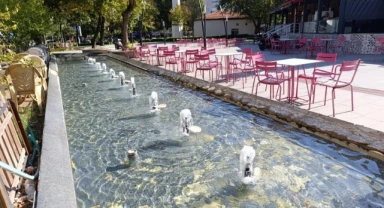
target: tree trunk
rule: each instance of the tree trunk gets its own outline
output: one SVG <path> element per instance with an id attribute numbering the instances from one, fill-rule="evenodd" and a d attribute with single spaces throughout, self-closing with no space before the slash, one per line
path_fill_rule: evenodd
<path id="1" fill-rule="evenodd" d="M 61 42 L 63 48 L 64 39 L 63 38 L 62 28 L 62 25 L 60 22 L 60 34 L 61 38 L 60 42 Z"/>
<path id="2" fill-rule="evenodd" d="M 101 17 L 101 21 L 100 36 L 100 45 L 103 46 L 104 46 L 104 31 L 105 17 L 103 16 Z"/>
<path id="3" fill-rule="evenodd" d="M 76 41 L 78 47 L 79 45 L 79 27 L 77 23 L 76 25 Z"/>
<path id="4" fill-rule="evenodd" d="M 98 36 L 101 25 L 101 21 L 102 17 L 101 19 L 101 14 L 99 14 L 98 22 L 95 32 L 94 30 L 94 35 L 91 40 L 92 48 L 95 48 L 96 44 L 97 34 Z"/>
<path id="5" fill-rule="evenodd" d="M 122 43 L 124 47 L 126 47 L 128 43 L 128 26 L 129 20 L 131 17 L 134 9 L 136 5 L 136 0 L 128 0 L 128 5 L 126 9 L 126 10 L 123 11 L 122 15 L 123 19 L 122 24 L 122 32 L 123 36 Z"/>
<path id="6" fill-rule="evenodd" d="M 260 32 L 260 26 L 259 22 L 261 21 L 254 19 L 252 21 L 255 27 L 254 35 L 255 34 L 256 34 Z"/>

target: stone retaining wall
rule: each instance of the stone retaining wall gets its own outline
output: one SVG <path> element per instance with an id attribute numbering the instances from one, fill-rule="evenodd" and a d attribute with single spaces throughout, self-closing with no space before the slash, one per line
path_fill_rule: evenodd
<path id="1" fill-rule="evenodd" d="M 345 50 L 346 54 L 377 54 L 376 49 L 379 45 L 379 43 L 375 40 L 379 37 L 384 37 L 384 34 L 340 34 L 346 37 Z M 333 38 L 336 39 L 339 34 L 308 34 L 305 33 L 301 34 L 291 34 L 283 37 L 291 38 L 306 37 L 309 39 L 321 37 Z"/>
<path id="2" fill-rule="evenodd" d="M 142 70 L 161 76 L 190 88 L 202 91 L 223 100 L 248 109 L 257 113 L 265 115 L 276 120 L 293 126 L 353 150 L 365 153 L 373 157 L 384 161 L 384 132 L 380 132 L 375 130 L 323 115 L 299 108 L 283 102 L 279 102 L 256 96 L 230 88 L 170 71 L 164 69 L 159 67 L 150 65 L 120 56 L 109 52 L 106 56 Z"/>
<path id="3" fill-rule="evenodd" d="M 58 74 L 58 70 L 55 58 L 52 58 L 50 63 L 49 78 L 49 84 L 46 107 L 44 128 L 43 133 L 39 172 L 37 203 L 37 208 L 76 208 L 77 206 L 71 162 L 70 158 L 66 127 L 64 117 L 64 113 L 59 79 Z"/>

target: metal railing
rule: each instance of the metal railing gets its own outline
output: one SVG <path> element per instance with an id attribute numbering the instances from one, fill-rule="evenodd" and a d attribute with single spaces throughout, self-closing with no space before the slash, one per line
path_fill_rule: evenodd
<path id="1" fill-rule="evenodd" d="M 280 36 L 283 35 L 294 34 L 303 32 L 302 31 L 301 24 L 299 23 L 290 23 L 292 24 L 287 24 L 276 26 L 276 27 L 272 29 L 267 32 L 268 36 L 270 36 L 274 34 L 276 34 Z"/>

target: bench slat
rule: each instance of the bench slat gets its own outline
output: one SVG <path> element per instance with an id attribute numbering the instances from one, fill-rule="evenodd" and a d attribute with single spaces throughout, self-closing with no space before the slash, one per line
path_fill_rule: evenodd
<path id="1" fill-rule="evenodd" d="M 21 179 L 23 179 L 19 176 L 15 175 L 12 185 L 12 189 L 9 193 L 9 197 L 11 202 L 13 202 L 15 198 L 16 192 L 17 190 L 15 189 L 19 188 L 19 184 L 21 183 Z M 18 166 L 17 164 L 17 169 L 23 171 L 24 171 L 25 166 L 27 161 L 27 156 L 25 154 L 25 149 L 23 148 L 21 153 L 20 156 L 20 160 Z"/>
<path id="2" fill-rule="evenodd" d="M 8 150 L 7 150 L 5 145 L 3 141 L 7 139 L 4 134 L 0 138 L 0 154 L 1 158 L 0 159 L 4 162 L 15 167 L 11 162 L 12 162 L 10 158 Z M 13 176 L 11 173 L 3 170 L 5 173 L 6 178 L 7 176 L 7 181 L 4 181 L 5 185 L 8 187 L 10 187 L 14 177 Z"/>
<path id="3" fill-rule="evenodd" d="M 12 208 L 13 206 L 8 196 L 8 193 L 4 185 L 2 180 L 0 178 L 0 207 L 3 208 L 3 207 L 6 208 Z"/>
<path id="4" fill-rule="evenodd" d="M 18 159 L 17 161 L 16 156 L 13 149 L 12 148 L 10 143 L 11 137 L 11 136 L 8 131 L 8 127 L 10 120 L 11 122 L 12 115 L 13 114 L 9 113 L 5 116 L 5 120 L 1 119 L 2 121 L 0 128 L 0 135 L 5 135 L 4 144 L 1 144 L 6 146 L 2 146 L 8 149 L 7 150 L 8 154 L 5 156 L 8 156 L 7 163 L 8 164 L 14 167 L 18 164 Z"/>

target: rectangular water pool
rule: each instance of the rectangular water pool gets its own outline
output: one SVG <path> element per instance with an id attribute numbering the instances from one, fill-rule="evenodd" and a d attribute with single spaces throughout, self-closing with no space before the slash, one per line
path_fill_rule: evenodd
<path id="1" fill-rule="evenodd" d="M 222 205 L 228 207 L 382 207 L 384 203 L 384 164 L 361 153 L 349 150 L 270 119 L 217 99 L 144 72 L 131 69 L 126 66 L 103 57 L 96 57 L 97 61 L 105 64 L 117 72 L 123 71 L 127 79 L 135 77 L 138 96 L 133 97 L 129 86 L 121 87 L 119 79 L 111 79 L 110 75 L 104 74 L 93 65 L 79 58 L 58 59 L 60 78 L 77 199 L 78 207 L 218 207 Z M 243 145 L 250 145 L 256 150 L 255 167 L 261 168 L 261 175 L 255 186 L 244 186 L 234 169 L 239 167 L 239 155 Z M 184 109 L 191 109 L 194 123 L 202 128 L 202 132 L 185 137 L 179 131 L 179 112 Z M 157 114 L 150 114 L 149 97 L 153 90 L 159 94 L 159 103 L 164 103 L 168 106 Z M 126 152 L 131 149 L 137 149 L 139 156 L 136 160 L 129 159 Z"/>

